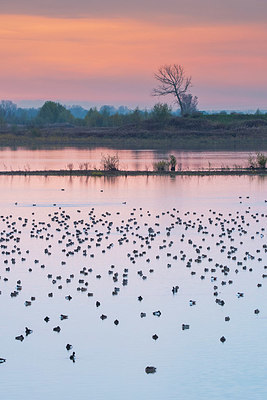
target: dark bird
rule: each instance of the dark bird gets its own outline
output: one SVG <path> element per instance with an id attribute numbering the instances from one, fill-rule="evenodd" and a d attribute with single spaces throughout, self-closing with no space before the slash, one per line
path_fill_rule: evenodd
<path id="1" fill-rule="evenodd" d="M 152 315 L 160 317 L 161 315 L 161 311 L 159 310 L 152 313 L 154 314 Z"/>
<path id="2" fill-rule="evenodd" d="M 55 328 L 54 326 L 53 331 L 58 332 L 62 331 L 60 330 L 62 329 L 58 326 L 56 327 Z"/>
<path id="3" fill-rule="evenodd" d="M 186 330 L 189 329 L 190 326 L 187 324 L 182 324 L 182 330 Z"/>
<path id="4" fill-rule="evenodd" d="M 21 341 L 21 343 L 24 339 L 24 336 L 22 335 L 18 335 L 20 336 L 16 336 L 15 339 Z"/>
<path id="5" fill-rule="evenodd" d="M 147 366 L 145 369 L 145 372 L 148 374 L 155 373 L 156 371 L 156 367 L 151 366 Z"/>
<path id="6" fill-rule="evenodd" d="M 142 318 L 146 317 L 146 313 L 145 312 L 141 312 L 140 315 L 141 319 Z"/>
<path id="7" fill-rule="evenodd" d="M 26 327 L 25 328 L 25 332 L 26 336 L 27 336 L 33 332 L 32 330 Z"/>

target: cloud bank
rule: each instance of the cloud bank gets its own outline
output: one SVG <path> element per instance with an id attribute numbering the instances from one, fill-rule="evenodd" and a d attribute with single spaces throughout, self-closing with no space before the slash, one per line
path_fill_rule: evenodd
<path id="1" fill-rule="evenodd" d="M 173 0 L 137 0 L 133 1 L 117 0 L 75 0 L 7 0 L 0 0 L 0 14 L 7 14 L 41 15 L 44 16 L 68 18 L 96 17 L 106 18 L 127 18 L 150 19 L 148 20 L 169 18 L 171 22 L 207 22 L 211 23 L 232 22 L 266 22 L 267 16 L 267 4 L 266 0 Z"/>

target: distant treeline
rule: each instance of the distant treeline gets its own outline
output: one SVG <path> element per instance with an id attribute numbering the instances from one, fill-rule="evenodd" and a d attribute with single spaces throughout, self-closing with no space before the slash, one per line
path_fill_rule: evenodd
<path id="1" fill-rule="evenodd" d="M 95 107 L 87 110 L 80 106 L 76 106 L 66 107 L 59 103 L 48 101 L 40 108 L 20 108 L 10 100 L 2 100 L 0 103 L 0 127 L 21 125 L 28 126 L 44 126 L 52 124 L 67 124 L 75 126 L 92 127 L 117 127 L 131 125 L 137 126 L 145 122 L 153 121 L 162 125 L 173 125 L 173 120 L 180 117 L 179 111 L 174 111 L 166 104 L 158 103 L 150 110 L 141 110 L 138 108 L 131 110 L 123 105 L 117 108 L 106 104 L 99 109 Z M 231 125 L 237 121 L 253 121 L 250 123 L 255 124 L 255 121 L 260 119 L 264 125 L 267 120 L 267 114 L 258 110 L 253 114 L 247 114 L 236 112 L 229 112 L 223 111 L 213 114 L 199 111 L 193 114 L 184 117 L 204 120 L 208 119 L 212 123 Z"/>
<path id="2" fill-rule="evenodd" d="M 0 125 L 8 124 L 23 125 L 33 125 L 58 124 L 70 124 L 79 126 L 100 127 L 108 127 L 121 126 L 127 124 L 133 124 L 152 118 L 158 119 L 163 121 L 175 115 L 180 114 L 177 112 L 173 112 L 168 105 L 159 103 L 155 105 L 153 109 L 149 111 L 145 110 L 141 110 L 137 107 L 136 109 L 132 110 L 124 106 L 117 107 L 106 105 L 102 106 L 99 110 L 95 107 L 91 108 L 87 110 L 80 106 L 75 106 L 67 107 L 59 103 L 48 101 L 40 108 L 20 108 L 11 101 L 3 100 L 0 103 Z"/>

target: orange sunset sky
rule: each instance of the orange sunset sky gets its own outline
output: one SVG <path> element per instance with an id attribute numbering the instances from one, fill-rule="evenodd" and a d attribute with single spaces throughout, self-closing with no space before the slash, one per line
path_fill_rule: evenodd
<path id="1" fill-rule="evenodd" d="M 119 0 L 94 1 L 78 0 L 74 2 L 67 0 L 42 1 L 36 0 L 10 0 L 6 2 L 0 0 L 0 99 L 9 99 L 21 105 L 41 105 L 46 99 L 59 101 L 65 104 L 100 105 L 106 104 L 149 107 L 161 100 L 151 96 L 151 92 L 156 83 L 152 75 L 160 65 L 171 63 L 183 64 L 187 74 L 192 76 L 193 85 L 191 92 L 199 97 L 199 109 L 267 109 L 267 0 L 227 0 L 223 2 L 215 0 L 196 0 L 180 1 L 137 0 L 134 4 Z M 172 103 L 172 98 L 163 98 L 162 101 Z"/>

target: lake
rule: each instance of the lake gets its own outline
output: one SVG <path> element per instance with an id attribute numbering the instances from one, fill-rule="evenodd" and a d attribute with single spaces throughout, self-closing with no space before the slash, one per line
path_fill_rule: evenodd
<path id="1" fill-rule="evenodd" d="M 101 168 L 101 160 L 103 155 L 118 155 L 120 162 L 119 168 L 125 170 L 153 170 L 153 163 L 163 159 L 168 160 L 170 153 L 176 157 L 178 167 L 185 170 L 190 169 L 202 169 L 228 167 L 247 167 L 250 153 L 242 151 L 205 151 L 201 152 L 197 151 L 183 151 L 171 150 L 167 151 L 151 150 L 113 150 L 109 148 L 102 147 L 92 148 L 93 149 L 77 148 L 49 149 L 43 149 L 33 150 L 21 148 L 16 149 L 4 148 L 0 148 L 0 171 L 13 170 L 62 169 L 66 169 L 69 163 L 73 164 L 74 169 L 84 169 L 84 163 L 88 163 L 88 169 Z"/>
<path id="2" fill-rule="evenodd" d="M 203 400 L 210 399 L 261 400 L 267 397 L 266 380 L 267 358 L 266 333 L 267 326 L 266 229 L 267 179 L 263 177 L 180 177 L 143 177 L 44 177 L 0 176 L 1 206 L 0 322 L 1 336 L 0 356 L 7 360 L 1 364 L 1 398 L 6 400 L 89 399 L 104 399 Z M 92 151 L 78 150 L 70 155 L 64 150 L 61 154 L 56 151 L 10 153 L 10 159 L 2 156 L 2 162 L 14 164 L 13 169 L 27 161 L 35 169 L 63 168 L 67 162 L 81 162 L 88 157 L 98 163 L 100 158 Z M 136 152 L 118 153 L 131 169 L 143 168 L 144 163 L 151 163 L 155 158 L 155 152 L 146 152 L 146 161 Z M 198 153 L 197 160 L 184 155 L 183 164 L 190 166 L 205 165 L 208 159 Z M 147 366 L 156 367 L 156 373 L 145 373 Z M 75 351 L 75 363 L 69 358 Z M 26 336 L 25 327 L 33 331 Z M 67 352 L 66 344 L 74 346 Z M 14 339 L 22 334 L 23 340 Z"/>

